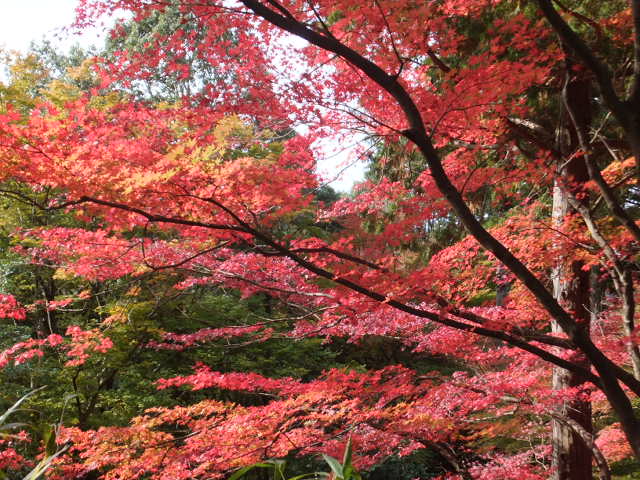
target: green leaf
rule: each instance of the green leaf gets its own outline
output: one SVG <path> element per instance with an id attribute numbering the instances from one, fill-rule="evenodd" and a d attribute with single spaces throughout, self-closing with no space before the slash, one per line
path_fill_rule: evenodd
<path id="1" fill-rule="evenodd" d="M 281 480 L 286 480 L 285 477 L 284 473 L 286 465 L 286 461 L 282 460 L 273 460 L 266 463 L 272 463 L 274 466 L 274 479 Z"/>
<path id="2" fill-rule="evenodd" d="M 6 419 L 14 412 L 18 409 L 19 405 L 29 397 L 42 389 L 47 388 L 43 386 L 26 394 L 22 397 L 9 408 L 4 414 L 0 415 L 0 425 L 5 423 Z"/>
<path id="3" fill-rule="evenodd" d="M 68 449 L 68 444 L 55 453 L 44 458 L 37 464 L 35 468 L 24 477 L 23 480 L 37 480 L 48 470 L 52 463 L 57 457 L 61 455 Z"/>
<path id="4" fill-rule="evenodd" d="M 353 475 L 354 471 L 354 470 L 353 466 L 349 465 L 343 465 L 343 467 L 344 479 L 347 480 L 351 479 Z"/>
<path id="5" fill-rule="evenodd" d="M 349 437 L 346 446 L 345 451 L 343 457 L 343 461 L 342 463 L 344 467 L 349 466 L 351 466 L 352 458 L 352 446 L 351 437 Z"/>
<path id="6" fill-rule="evenodd" d="M 330 467 L 334 474 L 340 479 L 344 479 L 344 475 L 343 468 L 339 461 L 333 457 L 322 453 L 322 455 L 325 461 Z"/>
<path id="7" fill-rule="evenodd" d="M 226 480 L 237 480 L 244 476 L 248 472 L 256 468 L 274 468 L 274 464 L 271 462 L 267 463 L 259 462 L 240 469 Z"/>
<path id="8" fill-rule="evenodd" d="M 56 453 L 57 449 L 56 437 L 57 437 L 56 433 L 56 429 L 54 425 L 50 425 L 44 432 L 43 437 L 43 442 L 45 446 L 45 451 L 46 455 L 52 455 Z"/>
<path id="9" fill-rule="evenodd" d="M 329 478 L 330 476 L 331 475 L 325 472 L 311 472 L 313 473 L 308 473 L 295 476 L 296 477 L 291 477 L 286 480 L 300 480 L 306 478 L 312 477 L 317 478 Z"/>
<path id="10" fill-rule="evenodd" d="M 4 430 L 8 430 L 20 427 L 28 426 L 28 424 L 24 423 L 17 422 L 13 423 L 9 423 L 0 425 L 0 431 Z"/>

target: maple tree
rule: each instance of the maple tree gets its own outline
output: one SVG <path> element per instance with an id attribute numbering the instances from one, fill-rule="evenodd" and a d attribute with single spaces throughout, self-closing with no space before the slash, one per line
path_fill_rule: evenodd
<path id="1" fill-rule="evenodd" d="M 333 369 L 314 379 L 272 378 L 252 372 L 227 373 L 200 363 L 193 374 L 158 380 L 159 388 L 215 389 L 265 395 L 266 403 L 238 405 L 208 398 L 194 404 L 150 408 L 124 426 L 61 428 L 59 440 L 72 445 L 51 475 L 67 478 L 98 472 L 106 478 L 212 478 L 265 459 L 322 452 L 338 457 L 350 435 L 358 470 L 370 469 L 388 457 L 428 448 L 445 458 L 452 478 L 586 478 L 593 458 L 600 478 L 610 478 L 609 462 L 640 455 L 640 423 L 633 407 L 640 392 L 640 358 L 635 320 L 638 228 L 637 158 L 640 153 L 640 2 L 511 2 L 446 0 L 424 4 L 377 0 L 356 6 L 349 1 L 182 1 L 84 0 L 77 11 L 79 27 L 122 9 L 132 12 L 134 23 L 116 25 L 113 35 L 126 50 L 90 61 L 94 79 L 87 91 L 71 90 L 63 99 L 8 105 L 0 118 L 4 192 L 47 212 L 63 210 L 75 216 L 75 225 L 41 225 L 14 231 L 16 254 L 55 268 L 57 276 L 101 283 L 166 271 L 174 291 L 225 286 L 247 297 L 262 295 L 279 307 L 262 321 L 185 333 L 161 332 L 144 347 L 178 352 L 217 339 L 244 336 L 266 341 L 280 324 L 293 326 L 285 335 L 297 339 L 320 336 L 364 343 L 369 336 L 389 337 L 416 356 L 424 352 L 453 359 L 461 367 L 453 375 L 389 366 L 362 372 Z M 326 206 L 314 194 L 322 185 L 314 171 L 319 141 L 331 135 L 342 139 L 352 131 L 367 131 L 379 153 L 371 180 L 358 186 L 353 196 Z M 74 326 L 18 343 L 1 354 L 3 366 L 29 361 L 52 349 L 64 353 L 68 368 L 109 355 L 117 325 L 127 324 L 126 315 L 115 313 L 90 330 Z M 8 293 L 0 299 L 3 317 L 21 321 L 25 309 Z M 80 291 L 63 299 L 48 298 L 47 311 L 84 300 Z M 549 457 L 548 427 L 554 420 L 554 467 L 535 459 Z M 127 47 L 136 26 L 153 34 L 135 48 Z M 482 446 L 482 439 L 504 437 L 518 447 Z M 165 75 L 172 79 L 166 100 L 153 87 Z M 591 408 L 608 421 L 598 434 L 593 428 Z M 453 217 L 468 234 L 438 235 L 452 229 Z M 307 124 L 308 134 L 292 132 L 298 124 Z M 151 28 L 164 13 L 168 21 Z"/>

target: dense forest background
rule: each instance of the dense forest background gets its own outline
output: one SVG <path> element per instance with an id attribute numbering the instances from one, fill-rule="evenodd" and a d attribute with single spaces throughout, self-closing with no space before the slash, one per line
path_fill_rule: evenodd
<path id="1" fill-rule="evenodd" d="M 375 0 L 360 9 L 347 2 L 244 2 L 236 8 L 215 2 L 80 2 L 78 28 L 112 9 L 132 10 L 103 45 L 60 52 L 50 42 L 34 43 L 29 52 L 1 52 L 6 73 L 0 89 L 0 375 L 0 478 L 88 479 L 289 478 L 328 471 L 336 479 L 539 479 L 640 478 L 638 421 L 640 369 L 636 315 L 640 202 L 636 162 L 640 135 L 640 6 L 635 2 L 408 2 Z M 318 139 L 338 144 L 360 141 L 350 155 L 366 167 L 366 179 L 348 192 L 336 192 L 317 176 Z M 269 28 L 279 27 L 319 48 L 293 46 Z M 416 117 L 430 127 L 416 130 Z"/>

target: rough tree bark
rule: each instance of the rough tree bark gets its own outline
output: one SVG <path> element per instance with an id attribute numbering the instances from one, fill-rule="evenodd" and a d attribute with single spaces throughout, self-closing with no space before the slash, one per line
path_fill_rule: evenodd
<path id="1" fill-rule="evenodd" d="M 580 399 L 563 402 L 558 408 L 552 421 L 552 443 L 553 449 L 552 464 L 554 469 L 553 480 L 592 480 L 592 452 L 584 442 L 567 423 L 559 420 L 566 418 L 575 421 L 589 434 L 593 434 L 592 415 L 590 402 Z M 588 336 L 591 317 L 589 306 L 591 301 L 590 272 L 583 269 L 583 261 L 565 261 L 561 259 L 553 273 L 553 294 L 562 307 L 573 314 L 576 322 L 582 326 Z M 573 155 L 573 159 L 567 163 L 561 154 L 553 195 L 553 223 L 558 229 L 562 228 L 565 217 L 571 212 L 568 195 L 589 179 L 589 174 L 583 157 Z M 588 80 L 578 78 L 571 72 L 571 62 L 568 62 L 567 75 L 563 92 L 564 103 L 574 116 L 575 123 L 584 127 L 590 123 L 590 88 Z M 584 381 L 571 372 L 565 369 L 553 367 L 553 388 L 558 391 L 580 386 Z M 573 122 L 567 122 L 569 135 L 559 134 L 557 151 L 570 154 L 580 147 Z M 571 361 L 590 369 L 586 356 L 578 351 L 573 351 Z M 552 327 L 553 333 L 561 333 L 562 329 L 557 322 L 553 320 Z"/>
<path id="2" fill-rule="evenodd" d="M 552 462 L 554 469 L 553 480 L 590 480 L 592 476 L 592 453 L 567 424 L 554 419 L 552 423 L 552 439 L 553 453 Z M 586 307 L 589 300 L 589 272 L 582 270 L 580 262 L 569 262 L 558 267 L 555 273 L 554 284 L 554 291 L 560 303 L 566 308 L 575 312 L 576 318 L 583 319 L 587 329 L 590 322 L 590 314 Z M 593 433 L 590 402 L 582 400 L 562 402 L 556 413 L 559 417 L 574 420 L 588 432 Z M 583 381 L 570 371 L 554 366 L 553 373 L 553 390 L 563 390 L 581 385 Z M 554 193 L 554 217 L 559 220 L 567 213 L 566 203 L 562 193 L 555 193 L 560 190 L 557 186 Z M 589 364 L 584 355 L 579 352 L 573 352 L 570 361 L 584 365 L 587 369 Z M 553 321 L 553 332 L 561 332 L 559 325 Z"/>

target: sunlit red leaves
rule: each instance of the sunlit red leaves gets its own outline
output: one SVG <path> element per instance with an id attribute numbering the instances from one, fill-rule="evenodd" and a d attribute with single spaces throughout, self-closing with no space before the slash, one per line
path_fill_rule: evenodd
<path id="1" fill-rule="evenodd" d="M 538 446 L 530 451 L 511 456 L 499 454 L 494 455 L 489 463 L 482 465 L 475 465 L 471 467 L 470 473 L 474 479 L 491 480 L 543 480 L 548 478 L 549 474 L 549 470 L 540 462 L 535 460 L 541 459 L 550 454 L 550 446 Z"/>
<path id="2" fill-rule="evenodd" d="M 285 143 L 290 149 L 286 155 L 251 157 L 247 155 L 224 158 L 226 145 L 217 146 L 212 135 L 203 135 L 198 124 L 203 119 L 188 109 L 157 109 L 130 102 L 105 110 L 94 109 L 82 99 L 68 106 L 64 116 L 48 107 L 35 111 L 26 124 L 10 121 L 7 115 L 3 120 L 3 135 L 9 143 L 2 151 L 2 158 L 11 168 L 5 169 L 3 178 L 64 190 L 66 194 L 49 206 L 88 197 L 135 206 L 156 215 L 179 216 L 185 220 L 238 226 L 238 220 L 228 213 L 233 212 L 243 221 L 250 223 L 256 218 L 267 225 L 276 219 L 306 207 L 311 199 L 304 193 L 317 185 L 314 177 L 309 173 L 310 163 L 309 143 L 301 139 Z M 100 213 L 115 227 L 128 228 L 136 224 L 143 225 L 148 221 L 139 214 L 100 209 Z M 212 112 L 209 122 L 222 118 Z M 87 211 L 96 212 L 95 206 L 85 205 Z"/>
<path id="3" fill-rule="evenodd" d="M 199 330 L 193 333 L 180 334 L 172 333 L 166 333 L 162 335 L 162 342 L 154 341 L 147 342 L 148 347 L 156 349 L 174 350 L 178 351 L 209 342 L 218 339 L 226 339 L 248 335 L 256 335 L 257 332 L 261 332 L 263 336 L 266 334 L 264 325 L 251 325 L 247 326 L 237 326 L 217 328 L 208 328 Z"/>
<path id="4" fill-rule="evenodd" d="M 83 330 L 77 326 L 70 326 L 66 332 L 66 337 L 56 334 L 51 334 L 41 339 L 29 339 L 18 343 L 0 353 L 0 368 L 10 365 L 18 365 L 37 357 L 44 357 L 46 347 L 56 349 L 68 357 L 65 366 L 79 366 L 89 359 L 91 354 L 103 354 L 110 350 L 113 346 L 111 339 L 98 330 Z"/>
<path id="5" fill-rule="evenodd" d="M 621 429 L 619 423 L 615 423 L 606 427 L 599 432 L 595 443 L 605 456 L 609 462 L 616 462 L 632 456 L 632 452 L 629 446 L 623 431 Z"/>
<path id="6" fill-rule="evenodd" d="M 459 361 L 476 374 L 426 381 L 399 367 L 364 374 L 333 371 L 312 382 L 265 378 L 255 374 L 219 373 L 201 365 L 192 376 L 161 381 L 161 385 L 235 390 L 265 396 L 266 406 L 244 408 L 211 402 L 146 412 L 128 427 L 65 431 L 85 466 L 64 468 L 101 469 L 108 478 L 211 478 L 265 457 L 340 451 L 336 432 L 351 431 L 362 466 L 370 466 L 395 452 L 406 454 L 433 441 L 473 440 L 475 435 L 542 435 L 534 424 L 515 432 L 513 420 L 503 421 L 515 409 L 541 417 L 557 402 L 587 393 L 579 391 L 550 392 L 547 369 L 533 356 L 489 340 L 446 328 L 388 307 L 392 299 L 444 317 L 460 307 L 483 317 L 483 326 L 513 333 L 529 328 L 547 332 L 550 318 L 529 293 L 469 236 L 424 259 L 413 257 L 409 244 L 426 240 L 430 227 L 450 215 L 427 167 L 419 174 L 403 163 L 402 181 L 366 182 L 353 199 L 344 199 L 316 216 L 343 229 L 324 239 L 298 239 L 294 233 L 279 240 L 295 254 L 325 271 L 334 281 L 321 281 L 247 231 L 275 230 L 301 212 L 315 214 L 313 134 L 282 142 L 281 153 L 268 147 L 300 120 L 329 132 L 357 127 L 383 135 L 393 145 L 408 122 L 389 94 L 327 51 L 287 44 L 280 31 L 248 14 L 238 3 L 182 1 L 176 6 L 188 25 L 151 39 L 140 52 L 117 52 L 115 62 L 97 65 L 102 90 L 150 80 L 154 71 L 190 83 L 199 93 L 158 109 L 123 93 L 117 105 L 97 106 L 84 97 L 61 108 L 41 104 L 27 119 L 10 110 L 1 117 L 3 177 L 58 192 L 48 208 L 93 196 L 104 204 L 69 205 L 94 224 L 92 229 L 40 229 L 23 232 L 19 253 L 58 269 L 58 276 L 73 275 L 95 282 L 129 277 L 158 270 L 189 271 L 176 277 L 178 290 L 203 285 L 223 285 L 247 296 L 260 292 L 309 312 L 296 322 L 290 336 L 339 336 L 356 343 L 371 335 L 390 337 L 415 354 L 428 353 Z M 520 13 L 502 15 L 503 2 L 450 0 L 417 4 L 394 0 L 356 4 L 350 0 L 306 2 L 283 1 L 293 16 L 328 38 L 331 34 L 398 80 L 414 100 L 436 146 L 442 147 L 445 171 L 479 217 L 486 202 L 495 206 L 506 198 L 514 209 L 490 231 L 546 283 L 559 261 L 580 260 L 586 268 L 601 262 L 579 218 L 569 215 L 563 225 L 549 225 L 544 204 L 531 201 L 549 187 L 554 174 L 545 151 L 523 156 L 504 130 L 506 119 L 526 117 L 531 109 L 526 92 L 556 83 L 554 69 L 563 60 L 545 25 Z M 102 332 L 72 327 L 67 336 L 25 341 L 2 353 L 0 365 L 23 363 L 53 347 L 67 353 L 71 368 L 112 348 Z M 469 472 L 477 478 L 542 479 L 533 449 L 510 457 L 490 452 L 489 463 L 474 465 Z M 244 325 L 166 335 L 148 347 L 181 349 L 236 335 L 269 335 L 261 326 Z M 103 13 L 124 9 L 140 21 L 164 9 L 166 2 L 84 0 L 78 11 L 78 25 L 86 25 Z M 605 311 L 594 327 L 595 342 L 617 361 L 625 362 L 624 342 L 614 332 L 615 316 Z M 606 218 L 599 222 L 617 251 L 632 255 L 631 240 Z M 217 71 L 211 83 L 199 82 L 183 57 L 193 54 Z M 0 314 L 18 320 L 25 315 L 12 297 L 0 297 Z M 632 165 L 616 161 L 603 173 L 609 182 L 619 182 Z M 335 281 L 347 280 L 381 295 L 382 303 L 355 293 Z M 618 35 L 630 26 L 626 10 L 606 24 Z M 241 141 L 219 133 L 226 121 L 249 135 Z M 481 15 L 483 32 L 469 41 L 469 21 Z M 509 294 L 499 307 L 491 293 L 510 284 Z M 56 299 L 45 307 L 64 307 L 69 299 Z M 316 15 L 328 20 L 328 34 Z M 413 186 L 404 181 L 416 172 Z M 273 140 L 261 135 L 273 130 Z M 482 196 L 490 188 L 493 200 Z M 409 145 L 402 154 L 416 153 Z"/>
<path id="7" fill-rule="evenodd" d="M 222 374 L 200 367 L 195 375 L 176 381 L 163 381 L 163 387 L 185 383 L 201 388 L 215 387 L 257 393 L 272 399 L 263 407 L 242 407 L 207 401 L 192 406 L 150 410 L 126 428 L 105 428 L 86 434 L 77 430 L 68 430 L 66 435 L 72 437 L 88 468 L 109 467 L 107 478 L 133 474 L 132 465 L 158 478 L 167 472 L 181 472 L 194 478 L 223 476 L 224 472 L 241 465 L 266 458 L 284 456 L 291 452 L 310 454 L 322 451 L 335 454 L 342 443 L 334 434 L 349 430 L 358 453 L 357 463 L 364 467 L 371 465 L 401 446 L 406 449 L 410 444 L 405 439 L 417 436 L 425 441 L 444 439 L 455 432 L 447 430 L 452 420 L 434 418 L 429 424 L 428 403 L 423 399 L 422 413 L 417 413 L 411 405 L 417 396 L 427 391 L 427 385 L 411 387 L 415 375 L 411 371 L 396 367 L 366 374 L 331 371 L 322 378 L 307 384 L 291 379 L 270 379 L 254 374 Z M 162 427 L 170 425 L 185 427 L 184 433 L 171 435 L 161 433 Z M 414 442 L 412 448 L 419 448 L 419 444 Z"/>
<path id="8" fill-rule="evenodd" d="M 113 347 L 113 343 L 111 339 L 98 330 L 83 330 L 79 327 L 73 326 L 67 329 L 66 335 L 70 336 L 70 343 L 65 353 L 70 358 L 65 365 L 70 366 L 78 366 L 83 364 L 86 360 L 90 358 L 90 354 L 95 353 L 105 353 Z"/>
<path id="9" fill-rule="evenodd" d="M 3 432 L 3 437 L 0 441 L 0 471 L 7 472 L 17 472 L 33 466 L 34 463 L 20 453 L 20 448 L 29 442 L 30 438 L 28 432 L 21 430 L 14 433 Z"/>
<path id="10" fill-rule="evenodd" d="M 487 434 L 493 428 L 499 434 L 522 432 L 522 427 L 488 417 L 484 421 L 485 411 L 505 396 L 512 396 L 503 412 L 495 411 L 498 415 L 514 413 L 514 408 L 527 408 L 527 396 L 517 399 L 523 388 L 503 380 L 503 392 L 487 390 L 491 381 L 468 384 L 469 378 L 465 373 L 454 376 L 454 381 L 441 384 L 417 376 L 411 371 L 396 366 L 365 374 L 332 370 L 319 379 L 306 383 L 290 379 L 270 379 L 254 374 L 222 374 L 202 366 L 191 376 L 161 381 L 161 387 L 190 385 L 194 388 L 222 388 L 264 395 L 268 401 L 263 407 L 243 407 L 207 401 L 187 407 L 156 408 L 135 419 L 129 427 L 110 427 L 87 433 L 68 428 L 63 434 L 64 440 L 72 439 L 87 469 L 106 468 L 106 478 L 136 478 L 135 469 L 160 479 L 170 471 L 179 478 L 222 477 L 226 471 L 248 463 L 289 454 L 339 453 L 342 443 L 336 434 L 349 432 L 357 455 L 356 463 L 365 469 L 395 451 L 403 455 L 432 443 L 473 437 L 473 432 Z M 533 453 L 529 452 L 513 458 L 496 454 L 493 463 L 473 466 L 473 472 L 499 472 L 515 474 L 517 465 L 525 472 L 533 468 L 527 460 Z M 179 433 L 163 433 L 170 425 Z M 458 432 L 463 423 L 466 434 Z"/>
<path id="11" fill-rule="evenodd" d="M 26 319 L 26 311 L 24 307 L 20 305 L 13 295 L 7 294 L 0 294 L 0 318 L 9 318 L 20 321 Z"/>

